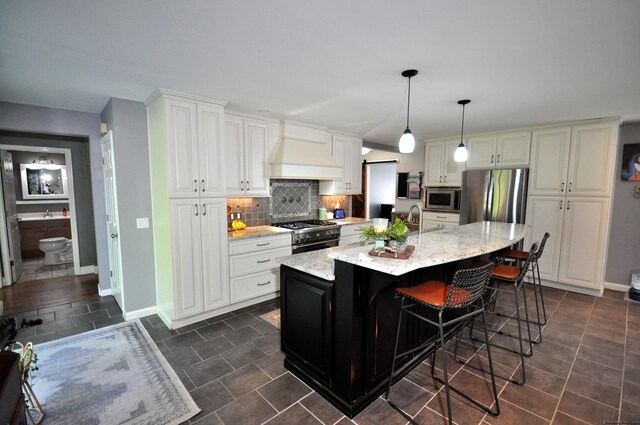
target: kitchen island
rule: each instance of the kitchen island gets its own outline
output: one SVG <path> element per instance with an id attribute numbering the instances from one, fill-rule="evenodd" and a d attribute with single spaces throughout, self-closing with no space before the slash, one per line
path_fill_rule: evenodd
<path id="1" fill-rule="evenodd" d="M 407 243 L 416 247 L 412 257 L 406 260 L 382 258 L 368 255 L 373 246 L 338 247 L 281 258 L 281 342 L 287 368 L 347 415 L 353 417 L 384 392 L 393 356 L 393 345 L 400 301 L 394 297 L 396 287 L 410 287 L 434 279 L 449 281 L 461 262 L 490 254 L 519 242 L 527 234 L 528 226 L 494 222 L 479 222 L 450 229 L 410 236 Z M 434 334 L 435 330 L 424 323 L 412 318 L 403 322 L 399 342 L 399 351 L 416 346 Z"/>

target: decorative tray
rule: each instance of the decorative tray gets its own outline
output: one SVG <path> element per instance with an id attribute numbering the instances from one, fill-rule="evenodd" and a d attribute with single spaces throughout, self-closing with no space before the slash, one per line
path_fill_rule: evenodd
<path id="1" fill-rule="evenodd" d="M 411 256 L 415 249 L 415 246 L 411 245 L 408 245 L 403 253 L 399 253 L 390 251 L 386 251 L 374 252 L 374 250 L 369 251 L 369 255 L 371 256 L 384 258 L 403 259 L 407 259 Z"/>

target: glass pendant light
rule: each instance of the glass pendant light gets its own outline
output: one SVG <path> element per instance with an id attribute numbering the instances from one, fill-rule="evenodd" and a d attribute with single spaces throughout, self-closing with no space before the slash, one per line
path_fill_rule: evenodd
<path id="1" fill-rule="evenodd" d="M 415 139 L 409 127 L 409 117 L 410 95 L 410 79 L 418 74 L 418 70 L 413 69 L 403 71 L 401 75 L 409 79 L 408 99 L 407 104 L 407 126 L 399 141 L 399 149 L 400 153 L 413 153 L 415 146 Z"/>
<path id="2" fill-rule="evenodd" d="M 462 119 L 461 138 L 460 143 L 454 153 L 454 158 L 455 162 L 465 162 L 468 158 L 468 151 L 463 142 L 464 128 L 464 116 L 465 106 L 471 101 L 468 99 L 458 100 L 458 104 L 462 105 L 463 109 L 462 115 Z"/>

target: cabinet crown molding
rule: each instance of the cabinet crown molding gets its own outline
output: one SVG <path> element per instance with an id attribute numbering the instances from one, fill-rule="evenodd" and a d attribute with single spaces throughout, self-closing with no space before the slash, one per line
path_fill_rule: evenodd
<path id="1" fill-rule="evenodd" d="M 224 107 L 228 104 L 228 102 L 201 96 L 184 93 L 179 92 L 160 88 L 158 88 L 144 101 L 145 105 L 148 106 L 159 98 L 161 97 L 172 98 L 180 100 L 188 100 L 207 103 L 217 105 Z"/>

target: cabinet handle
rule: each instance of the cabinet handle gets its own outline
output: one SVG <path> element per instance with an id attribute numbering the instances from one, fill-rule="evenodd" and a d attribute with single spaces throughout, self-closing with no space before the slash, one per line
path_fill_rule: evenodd
<path id="1" fill-rule="evenodd" d="M 244 181 L 240 181 L 241 191 L 242 191 L 246 190 L 244 188 Z"/>
<path id="2" fill-rule="evenodd" d="M 265 259 L 267 260 L 259 260 L 256 262 L 260 264 L 270 262 L 270 259 Z"/>
<path id="3" fill-rule="evenodd" d="M 448 217 L 444 216 L 436 216 L 436 218 L 442 219 L 446 219 Z"/>
<path id="4" fill-rule="evenodd" d="M 197 179 L 194 179 L 194 192 L 197 192 L 198 191 L 197 184 Z"/>
<path id="5" fill-rule="evenodd" d="M 198 204 L 194 204 L 195 206 L 195 216 L 198 216 L 199 215 L 198 208 Z"/>
<path id="6" fill-rule="evenodd" d="M 445 174 L 444 179 L 444 183 L 447 183 L 447 177 Z"/>
<path id="7" fill-rule="evenodd" d="M 496 163 L 499 163 L 500 161 L 500 154 L 497 155 L 497 159 Z"/>
<path id="8" fill-rule="evenodd" d="M 206 191 L 205 190 L 205 181 L 203 178 L 201 182 L 202 184 L 202 192 Z"/>
<path id="9" fill-rule="evenodd" d="M 565 209 L 570 210 L 570 202 L 572 201 L 568 200 L 567 203 L 567 208 Z"/>
<path id="10" fill-rule="evenodd" d="M 570 192 L 572 191 L 572 182 L 569 183 L 568 192 Z"/>
<path id="11" fill-rule="evenodd" d="M 206 204 L 202 204 L 203 211 L 202 214 L 204 216 L 206 216 Z"/>
<path id="12" fill-rule="evenodd" d="M 270 279 L 269 281 L 262 283 L 258 283 L 257 286 L 263 286 L 267 285 L 271 283 Z"/>
<path id="13" fill-rule="evenodd" d="M 246 190 L 249 191 L 250 189 L 249 185 L 249 181 L 246 181 L 246 188 L 247 186 Z"/>
<path id="14" fill-rule="evenodd" d="M 563 208 L 563 200 L 560 200 L 560 205 L 559 209 L 562 210 Z"/>
<path id="15" fill-rule="evenodd" d="M 113 234 L 112 232 L 111 237 L 113 239 L 114 239 L 118 238 L 118 234 L 117 233 Z"/>
<path id="16" fill-rule="evenodd" d="M 268 243 L 259 243 L 255 245 L 259 247 L 263 246 L 267 246 L 270 245 L 270 242 L 266 242 Z"/>
<path id="17" fill-rule="evenodd" d="M 441 184 L 442 180 L 442 176 L 439 176 L 439 181 Z"/>
<path id="18" fill-rule="evenodd" d="M 490 163 L 494 164 L 492 163 L 494 163 L 494 159 L 495 155 L 491 155 L 491 158 Z"/>
<path id="19" fill-rule="evenodd" d="M 565 184 L 563 181 L 561 184 L 561 192 L 564 192 L 564 188 Z"/>

